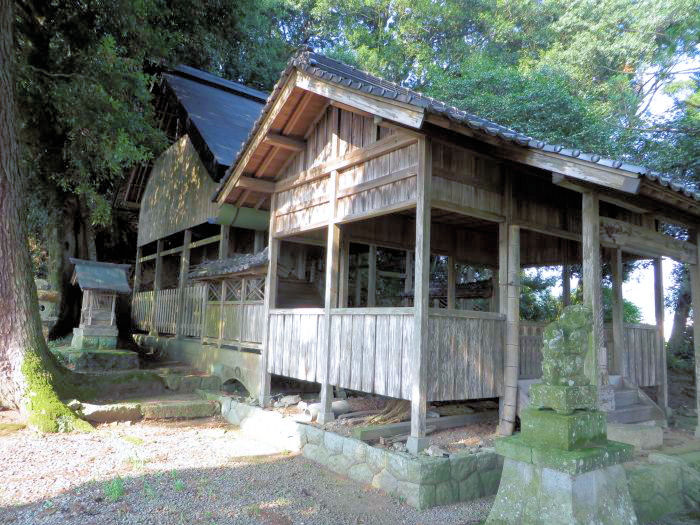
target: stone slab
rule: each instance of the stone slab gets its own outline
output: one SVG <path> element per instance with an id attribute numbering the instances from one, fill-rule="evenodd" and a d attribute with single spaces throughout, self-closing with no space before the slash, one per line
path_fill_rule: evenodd
<path id="1" fill-rule="evenodd" d="M 129 350 L 110 349 L 104 348 L 84 349 L 69 347 L 62 347 L 53 350 L 59 359 L 70 367 L 77 371 L 103 371 L 126 370 L 135 370 L 139 368 L 139 357 L 137 353 Z"/>
<path id="2" fill-rule="evenodd" d="M 663 444 L 663 430 L 660 426 L 640 424 L 613 424 L 611 423 L 607 425 L 608 437 L 615 441 L 631 445 L 640 450 L 648 450 L 661 448 Z"/>
<path id="3" fill-rule="evenodd" d="M 532 447 L 525 442 L 521 434 L 518 434 L 496 440 L 495 447 L 497 453 L 507 458 L 557 470 L 571 475 L 584 473 L 629 461 L 632 457 L 633 447 L 626 444 L 609 441 L 603 446 L 570 451 L 551 448 Z"/>

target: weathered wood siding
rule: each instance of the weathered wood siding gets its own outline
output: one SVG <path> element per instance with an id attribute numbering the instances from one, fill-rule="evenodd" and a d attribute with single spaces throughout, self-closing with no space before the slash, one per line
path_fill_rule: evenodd
<path id="1" fill-rule="evenodd" d="M 292 310 L 271 310 L 269 319 L 268 350 L 268 372 L 307 381 L 319 382 L 322 378 L 319 372 L 320 360 L 325 330 L 323 309 L 296 309 Z"/>
<path id="2" fill-rule="evenodd" d="M 403 399 L 411 399 L 412 371 L 409 358 L 414 339 L 413 334 L 414 320 L 412 308 L 355 308 L 351 309 L 332 309 L 331 316 L 329 383 L 339 387 Z M 428 377 L 428 400 L 474 399 L 499 396 L 502 392 L 504 319 L 500 315 L 478 312 L 430 312 L 429 327 L 433 350 L 429 358 Z M 270 352 L 268 364 L 268 372 L 303 380 L 320 382 L 323 378 L 319 370 L 325 326 L 323 309 L 276 309 L 270 313 Z"/>
<path id="3" fill-rule="evenodd" d="M 157 333 L 171 334 L 175 334 L 176 330 L 177 311 L 178 307 L 177 300 L 177 289 L 166 289 L 156 291 L 156 308 L 154 322 Z"/>
<path id="4" fill-rule="evenodd" d="M 490 159 L 486 159 L 460 147 L 434 140 L 432 144 L 433 173 L 432 190 L 432 198 L 437 207 L 442 203 L 446 203 L 500 215 L 502 214 L 503 192 L 503 176 L 498 164 Z"/>
<path id="5" fill-rule="evenodd" d="M 624 327 L 625 348 L 619 357 L 627 361 L 630 375 L 629 379 L 639 386 L 654 386 L 660 384 L 663 361 L 663 354 L 657 347 L 655 336 L 657 328 L 653 325 L 629 324 Z M 545 323 L 521 322 L 520 333 L 520 379 L 533 379 L 541 377 L 542 372 L 541 368 L 542 358 L 541 349 Z M 610 374 L 619 374 L 621 369 L 621 363 L 617 362 L 618 356 L 613 344 L 612 329 L 609 324 L 605 330 L 605 334 Z"/>
<path id="6" fill-rule="evenodd" d="M 505 328 L 505 317 L 496 313 L 446 310 L 437 311 L 432 309 L 429 318 L 429 339 L 431 343 L 431 351 L 428 357 L 428 400 L 433 401 L 488 398 L 503 395 L 503 363 Z"/>
<path id="7" fill-rule="evenodd" d="M 264 327 L 264 278 L 239 278 L 226 280 L 226 287 L 223 298 L 221 281 L 212 282 L 208 284 L 208 297 L 206 303 L 206 311 L 204 317 L 204 328 L 203 337 L 210 342 L 219 342 L 226 344 L 247 345 L 255 347 L 262 343 Z"/>
<path id="8" fill-rule="evenodd" d="M 218 205 L 210 201 L 218 185 L 210 177 L 189 138 L 186 134 L 164 152 L 155 162 L 142 199 L 139 218 L 138 247 L 202 223 L 206 223 L 208 218 L 215 216 Z"/>
<path id="9" fill-rule="evenodd" d="M 150 322 L 154 299 L 154 291 L 144 291 L 135 293 L 132 300 L 131 315 L 132 325 L 136 328 L 143 331 L 148 331 L 150 328 Z"/>

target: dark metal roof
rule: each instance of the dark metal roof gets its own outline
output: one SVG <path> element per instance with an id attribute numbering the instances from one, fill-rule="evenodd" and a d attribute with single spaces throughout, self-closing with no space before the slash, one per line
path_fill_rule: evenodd
<path id="1" fill-rule="evenodd" d="M 131 266 L 127 264 L 118 264 L 70 258 L 70 262 L 75 265 L 72 282 L 79 285 L 82 290 L 92 290 L 111 291 L 121 293 L 130 293 L 131 291 L 128 282 L 128 272 Z"/>
<path id="2" fill-rule="evenodd" d="M 186 66 L 179 66 L 173 72 L 164 74 L 163 78 L 173 91 L 186 112 L 189 120 L 194 125 L 211 152 L 217 165 L 230 166 L 235 158 L 236 153 L 244 142 L 260 113 L 267 95 L 259 91 Z"/>
<path id="3" fill-rule="evenodd" d="M 408 104 L 424 109 L 428 113 L 443 117 L 476 130 L 522 147 L 542 150 L 635 174 L 639 174 L 652 181 L 700 201 L 700 191 L 676 181 L 671 176 L 652 171 L 624 161 L 605 158 L 599 155 L 544 142 L 437 100 L 370 74 L 348 65 L 309 50 L 304 50 L 292 57 L 273 90 L 259 118 L 245 142 L 241 146 L 236 157 L 237 161 L 250 143 L 288 77 L 295 68 L 330 83 Z M 220 194 L 235 165 L 234 161 L 222 180 L 215 198 Z"/>
<path id="4" fill-rule="evenodd" d="M 206 261 L 194 267 L 188 274 L 189 279 L 196 280 L 215 279 L 219 277 L 246 273 L 261 267 L 267 268 L 268 260 L 268 251 L 266 247 L 264 250 L 255 254 L 236 254 L 229 258 L 221 260 Z"/>

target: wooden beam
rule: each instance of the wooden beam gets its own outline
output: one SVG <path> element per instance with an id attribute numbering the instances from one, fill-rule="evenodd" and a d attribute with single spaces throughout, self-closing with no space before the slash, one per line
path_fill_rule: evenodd
<path id="1" fill-rule="evenodd" d="M 626 200 L 603 193 L 599 193 L 599 200 L 605 202 L 612 204 L 632 212 L 640 214 L 644 214 L 649 212 L 649 210 Z M 578 184 L 560 173 L 552 173 L 552 180 L 553 184 L 581 193 L 585 191 L 590 191 L 591 188 Z"/>
<path id="2" fill-rule="evenodd" d="M 618 248 L 610 250 L 611 255 L 610 266 L 611 264 L 612 290 L 612 325 L 613 339 L 614 361 L 618 366 L 618 371 L 623 378 L 629 379 L 628 363 L 624 337 L 623 295 L 622 288 L 623 271 L 622 250 Z"/>
<path id="3" fill-rule="evenodd" d="M 263 317 L 265 321 L 261 351 L 260 366 L 260 383 L 258 397 L 260 406 L 265 407 L 269 405 L 270 401 L 271 375 L 268 370 L 269 366 L 269 357 L 271 352 L 270 345 L 269 329 L 270 319 L 270 311 L 276 307 L 277 295 L 277 289 L 278 257 L 280 245 L 280 241 L 272 235 L 273 230 L 272 225 L 272 213 L 268 239 L 268 270 L 265 283 L 264 311 Z M 272 194 L 272 208 L 274 209 L 276 196 Z"/>
<path id="4" fill-rule="evenodd" d="M 469 414 L 446 416 L 435 418 L 431 418 L 428 424 L 438 430 L 460 427 L 465 425 L 492 420 L 496 415 L 495 411 L 485 411 Z M 361 428 L 356 428 L 353 432 L 353 437 L 362 441 L 371 441 L 379 439 L 381 437 L 388 437 L 406 433 L 410 431 L 410 422 L 397 423 L 380 425 L 374 425 Z"/>
<path id="5" fill-rule="evenodd" d="M 662 258 L 657 258 L 653 260 L 654 274 L 654 300 L 655 312 L 656 334 L 656 345 L 661 357 L 658 364 L 658 369 L 661 377 L 657 379 L 658 386 L 657 387 L 657 404 L 662 408 L 665 417 L 669 408 L 667 374 L 667 364 L 665 347 L 664 328 L 664 294 L 663 279 Z"/>
<path id="6" fill-rule="evenodd" d="M 623 221 L 602 217 L 600 217 L 600 239 L 602 244 L 607 247 L 619 247 L 627 252 L 643 256 L 657 257 L 666 256 L 685 263 L 694 264 L 698 263 L 696 246 L 688 242 L 679 240 L 651 229 L 634 225 Z"/>
<path id="7" fill-rule="evenodd" d="M 700 327 L 700 265 L 696 264 L 689 266 L 689 272 L 691 280 L 691 290 L 693 318 L 693 327 Z M 700 337 L 694 337 L 695 378 L 696 413 L 700 415 Z M 695 431 L 695 437 L 700 439 L 700 420 L 699 418 Z M 700 233 L 695 233 L 696 246 L 700 247 Z M 700 259 L 700 252 L 698 256 Z"/>
<path id="8" fill-rule="evenodd" d="M 237 163 L 231 168 L 233 170 L 218 197 L 217 201 L 220 203 L 226 202 L 228 195 L 236 186 L 238 180 L 244 172 L 252 156 L 261 144 L 271 127 L 273 122 L 282 110 L 294 89 L 296 84 L 296 72 L 293 72 L 289 77 L 273 105 L 256 132 L 254 137 Z"/>
<path id="9" fill-rule="evenodd" d="M 373 115 L 378 115 L 386 119 L 397 122 L 416 129 L 421 128 L 424 116 L 424 110 L 408 104 L 400 103 L 380 97 L 375 97 L 358 90 L 336 86 L 307 74 L 299 72 L 296 84 L 300 88 L 310 91 L 334 101 L 340 102 L 367 112 Z"/>
<path id="10" fill-rule="evenodd" d="M 251 177 L 244 177 L 246 176 L 240 178 L 237 187 L 257 192 L 270 194 L 275 192 L 275 184 L 273 182 Z"/>
<path id="11" fill-rule="evenodd" d="M 506 251 L 507 263 L 507 278 L 505 279 L 506 299 L 501 307 L 506 316 L 506 329 L 504 363 L 504 384 L 503 407 L 498 431 L 502 435 L 511 435 L 514 430 L 516 415 L 519 372 L 520 312 L 520 274 L 521 270 L 520 261 L 520 228 L 516 225 L 505 225 L 499 230 L 507 239 L 499 239 L 500 252 Z M 499 259 L 502 259 L 504 254 L 500 253 Z"/>
<path id="12" fill-rule="evenodd" d="M 322 375 L 321 394 L 321 408 L 317 417 L 318 423 L 324 423 L 333 420 L 334 416 L 331 408 L 333 397 L 333 386 L 329 384 L 331 344 L 330 334 L 331 330 L 331 309 L 338 307 L 337 302 L 338 292 L 337 288 L 339 267 L 340 243 L 340 226 L 334 223 L 337 186 L 337 171 L 332 171 L 328 189 L 329 195 L 329 213 L 327 230 L 326 263 L 324 306 L 325 340 L 322 345 L 323 352 L 321 362 Z"/>
<path id="13" fill-rule="evenodd" d="M 376 306 L 376 288 L 377 266 L 377 245 L 370 245 L 368 251 L 368 285 L 367 306 L 372 307 Z"/>
<path id="14" fill-rule="evenodd" d="M 309 102 L 313 99 L 314 95 L 310 91 L 305 91 L 300 100 L 289 119 L 283 128 L 282 133 L 286 135 L 291 134 L 294 128 L 298 122 L 300 118 L 304 115 Z"/>
<path id="15" fill-rule="evenodd" d="M 191 229 L 186 229 L 184 235 L 183 249 L 180 257 L 180 269 L 177 292 L 177 301 L 178 307 L 176 315 L 176 327 L 175 334 L 177 338 L 183 338 L 183 326 L 184 318 L 186 311 L 185 298 L 185 291 L 190 263 L 190 259 Z"/>
<path id="16" fill-rule="evenodd" d="M 605 344 L 601 282 L 600 240 L 600 229 L 599 202 L 597 194 L 592 192 L 582 193 L 583 282 L 584 302 L 591 310 L 593 317 L 593 353 L 589 360 L 592 365 L 592 370 L 588 370 L 590 382 L 598 387 L 598 398 L 599 409 L 607 411 L 614 409 L 614 397 L 609 399 L 609 385 L 607 351 Z"/>
<path id="17" fill-rule="evenodd" d="M 264 140 L 265 143 L 273 146 L 279 147 L 278 148 L 295 152 L 300 152 L 305 150 L 306 146 L 306 141 L 276 133 L 268 132 Z"/>
<path id="18" fill-rule="evenodd" d="M 489 155 L 561 174 L 575 179 L 593 183 L 628 193 L 635 193 L 639 190 L 640 182 L 638 174 L 621 170 L 563 155 L 533 148 L 515 146 L 501 139 L 490 136 L 485 133 L 451 121 L 443 117 L 428 114 L 426 121 L 476 139 L 485 143 L 483 150 Z"/>
<path id="19" fill-rule="evenodd" d="M 430 138 L 426 137 L 419 142 L 418 153 L 419 166 L 416 190 L 416 220 L 414 310 L 414 342 L 412 346 L 410 359 L 413 372 L 413 381 L 411 393 L 411 430 L 407 445 L 409 452 L 416 454 L 426 447 L 427 371 L 428 365 L 427 361 L 430 344 L 428 331 L 429 313 L 430 249 L 430 236 L 431 206 L 430 202 L 432 175 L 432 151 Z"/>

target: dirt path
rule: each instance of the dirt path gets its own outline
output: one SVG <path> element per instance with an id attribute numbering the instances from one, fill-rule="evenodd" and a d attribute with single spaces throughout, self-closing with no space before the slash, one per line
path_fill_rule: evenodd
<path id="1" fill-rule="evenodd" d="M 492 498 L 420 512 L 385 494 L 332 474 L 302 457 L 279 453 L 268 446 L 249 440 L 218 418 L 176 423 L 147 423 L 101 426 L 93 434 L 71 434 L 40 436 L 26 429 L 0 437 L 0 524 L 253 524 L 276 525 L 307 524 L 460 524 L 477 523 L 486 517 Z"/>

